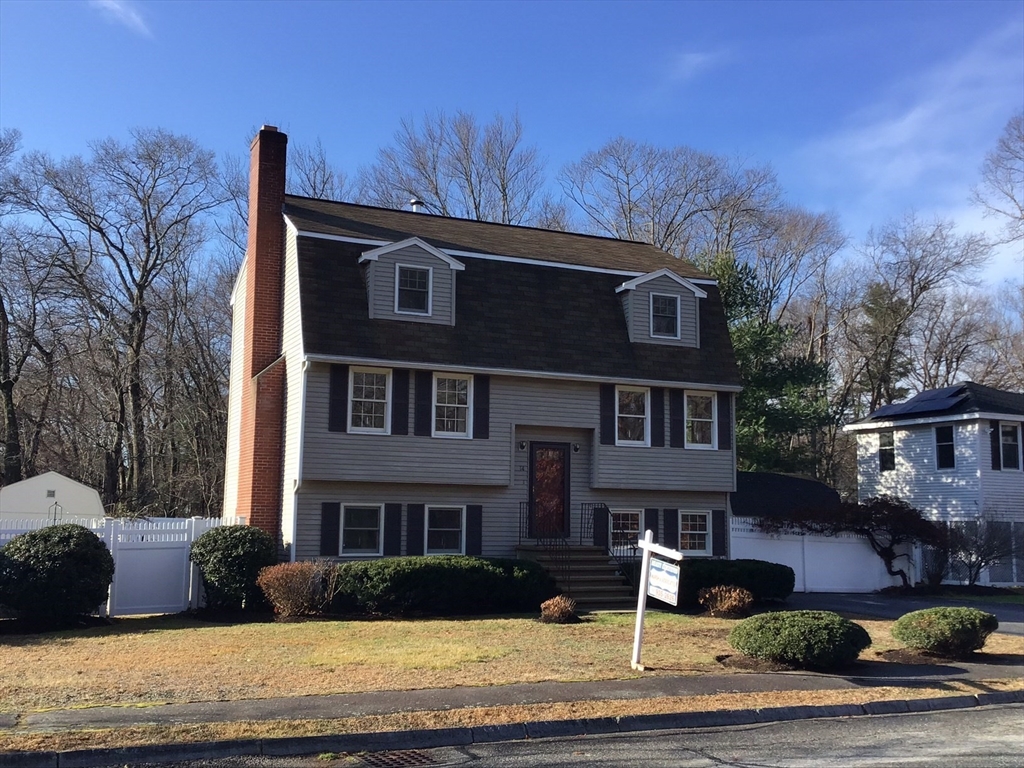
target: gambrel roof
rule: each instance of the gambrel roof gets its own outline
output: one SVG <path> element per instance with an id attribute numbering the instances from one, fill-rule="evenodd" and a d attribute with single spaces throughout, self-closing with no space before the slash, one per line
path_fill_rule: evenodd
<path id="1" fill-rule="evenodd" d="M 388 361 L 399 363 L 632 380 L 697 383 L 737 388 L 740 383 L 717 286 L 693 266 L 649 245 L 610 239 L 493 224 L 287 196 L 285 214 L 297 232 L 299 281 L 304 352 L 313 357 Z M 366 287 L 359 258 L 384 242 L 402 242 L 414 236 L 458 259 L 466 268 L 457 273 L 455 326 L 369 318 Z M 700 348 L 689 348 L 630 342 L 621 300 L 616 291 L 624 276 L 644 274 L 666 268 L 682 277 L 699 280 L 708 297 L 699 301 Z"/>

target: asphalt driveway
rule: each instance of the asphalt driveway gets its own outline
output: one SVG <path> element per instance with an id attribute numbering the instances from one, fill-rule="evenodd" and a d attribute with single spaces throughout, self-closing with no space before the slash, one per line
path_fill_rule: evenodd
<path id="1" fill-rule="evenodd" d="M 1024 604 L 1005 604 L 959 599 L 896 596 L 873 594 L 827 593 L 795 593 L 786 600 L 787 607 L 795 609 L 826 610 L 880 619 L 895 619 L 909 612 L 936 606 L 969 606 L 995 615 L 1000 623 L 999 631 L 1024 637 Z"/>

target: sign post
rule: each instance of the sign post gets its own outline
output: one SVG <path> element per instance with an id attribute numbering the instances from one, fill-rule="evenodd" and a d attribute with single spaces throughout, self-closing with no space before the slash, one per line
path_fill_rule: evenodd
<path id="1" fill-rule="evenodd" d="M 640 580 L 633 651 L 631 666 L 634 670 L 643 671 L 644 667 L 641 661 L 641 653 L 643 634 L 643 625 L 648 594 L 674 605 L 678 602 L 679 566 L 653 559 L 651 554 L 656 554 L 679 561 L 683 558 L 682 553 L 653 543 L 653 532 L 646 529 L 644 538 L 638 541 L 638 545 L 643 551 L 640 573 Z"/>

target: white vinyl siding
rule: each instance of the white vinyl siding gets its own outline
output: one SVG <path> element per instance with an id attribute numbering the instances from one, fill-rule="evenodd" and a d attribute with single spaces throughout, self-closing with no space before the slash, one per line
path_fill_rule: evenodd
<path id="1" fill-rule="evenodd" d="M 285 361 L 284 447 L 282 474 L 282 505 L 281 532 L 283 545 L 289 546 L 293 540 L 295 505 L 294 490 L 300 475 L 303 396 L 303 343 L 301 329 L 301 306 L 298 279 L 297 241 L 293 233 L 286 229 L 285 241 L 282 316 L 282 349 Z"/>
<path id="2" fill-rule="evenodd" d="M 222 517 L 234 517 L 237 511 L 240 451 L 241 397 L 243 388 L 249 385 L 244 374 L 244 346 L 246 282 L 248 262 L 243 261 L 236 283 L 232 308 L 232 330 L 230 354 L 228 408 L 225 464 L 224 495 Z"/>

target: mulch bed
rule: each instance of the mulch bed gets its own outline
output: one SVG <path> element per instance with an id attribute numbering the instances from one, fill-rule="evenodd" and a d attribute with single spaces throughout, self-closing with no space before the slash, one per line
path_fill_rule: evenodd
<path id="1" fill-rule="evenodd" d="M 732 655 L 726 654 L 717 656 L 715 660 L 724 667 L 752 672 L 766 673 L 792 671 L 798 669 L 792 666 L 749 657 L 741 654 Z"/>

